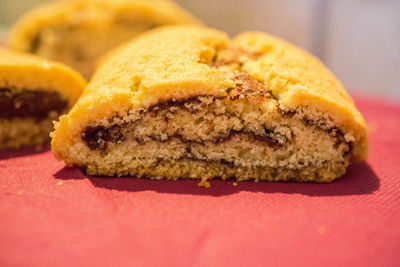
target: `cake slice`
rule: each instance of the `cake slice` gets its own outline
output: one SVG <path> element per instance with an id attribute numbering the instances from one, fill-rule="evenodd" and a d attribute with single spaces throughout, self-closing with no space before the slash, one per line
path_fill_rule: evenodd
<path id="1" fill-rule="evenodd" d="M 68 111 L 76 101 L 83 90 L 86 83 L 82 77 L 75 71 L 61 64 L 41 59 L 31 55 L 15 52 L 0 48 L 0 149 L 13 148 L 17 148 L 23 146 L 40 146 L 44 144 L 49 143 L 50 139 L 49 135 L 53 128 L 52 120 L 55 120 L 60 115 Z"/>
<path id="2" fill-rule="evenodd" d="M 366 160 L 368 152 L 368 142 L 365 122 L 341 84 L 318 60 L 307 53 L 281 40 L 263 33 L 250 32 L 242 34 L 231 40 L 222 32 L 207 28 L 188 26 L 170 26 L 147 32 L 106 59 L 95 74 L 77 105 L 66 115 L 61 117 L 52 136 L 52 150 L 57 159 L 62 160 L 69 166 L 79 166 L 90 175 L 121 176 L 126 175 L 158 179 L 170 179 L 189 178 L 202 179 L 201 185 L 207 185 L 207 180 L 214 178 L 246 180 L 329 182 L 344 174 L 349 163 Z"/>
<path id="3" fill-rule="evenodd" d="M 93 71 L 97 59 L 110 49 L 128 40 L 142 32 L 162 25 L 175 24 L 200 24 L 199 21 L 172 1 L 162 0 L 64 0 L 45 4 L 29 12 L 18 21 L 10 34 L 8 43 L 11 48 L 20 51 L 32 53 L 48 59 L 62 62 L 79 71 L 85 78 L 89 79 Z"/>

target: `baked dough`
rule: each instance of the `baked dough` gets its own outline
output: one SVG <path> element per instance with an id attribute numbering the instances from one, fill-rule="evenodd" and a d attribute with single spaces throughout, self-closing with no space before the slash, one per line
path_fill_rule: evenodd
<path id="1" fill-rule="evenodd" d="M 231 40 L 222 32 L 208 28 L 189 26 L 168 26 L 147 32 L 106 59 L 99 68 L 77 105 L 66 115 L 61 117 L 52 136 L 52 150 L 57 159 L 65 161 L 66 165 L 82 167 L 89 175 L 119 176 L 126 175 L 159 179 L 197 178 L 202 180 L 201 185 L 207 185 L 207 180 L 214 178 L 248 180 L 329 182 L 344 174 L 350 162 L 366 160 L 368 153 L 368 140 L 365 122 L 341 84 L 321 62 L 306 52 L 284 41 L 264 33 L 254 32 L 243 33 Z"/>
<path id="2" fill-rule="evenodd" d="M 46 4 L 29 12 L 18 21 L 10 34 L 8 44 L 10 48 L 21 51 L 36 54 L 44 58 L 65 63 L 80 72 L 85 78 L 89 79 L 98 57 L 110 49 L 144 31 L 161 25 L 174 24 L 200 24 L 199 21 L 172 1 L 160 0 L 71 0 L 67 1 L 58 1 Z"/>
<path id="3" fill-rule="evenodd" d="M 32 55 L 15 52 L 0 48 L 0 149 L 13 148 L 17 148 L 23 146 L 38 146 L 49 143 L 50 139 L 49 135 L 53 128 L 52 120 L 55 120 L 61 114 L 68 111 L 76 101 L 82 92 L 86 84 L 85 80 L 77 72 L 62 64 L 44 60 Z"/>

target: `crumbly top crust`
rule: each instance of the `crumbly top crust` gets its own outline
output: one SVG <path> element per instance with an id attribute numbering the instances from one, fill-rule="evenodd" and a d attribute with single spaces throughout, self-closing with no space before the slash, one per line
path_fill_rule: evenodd
<path id="1" fill-rule="evenodd" d="M 234 78 L 244 72 L 258 82 L 253 82 L 256 87 L 253 93 L 244 97 L 255 100 L 257 95 L 261 96 L 253 103 L 263 108 L 263 97 L 274 97 L 284 110 L 291 111 L 308 108 L 327 115 L 342 132 L 351 134 L 355 139 L 353 153 L 353 160 L 364 160 L 368 153 L 368 140 L 365 122 L 341 84 L 320 61 L 306 52 L 284 41 L 266 34 L 251 32 L 242 34 L 231 40 L 222 32 L 211 29 L 193 26 L 167 26 L 144 33 L 122 49 L 107 58 L 97 71 L 85 92 L 68 116 L 62 117 L 54 135 L 69 139 L 67 131 L 72 131 L 78 137 L 84 126 L 90 122 L 115 116 L 125 116 L 128 111 L 151 106 L 167 100 L 181 100 L 200 95 L 212 95 L 218 97 L 226 97 L 233 88 L 249 91 L 247 82 L 240 88 Z M 268 91 L 256 89 L 260 82 Z M 225 62 L 219 67 L 222 53 L 227 54 L 222 57 Z M 226 51 L 227 47 L 236 47 L 236 49 Z"/>
<path id="2" fill-rule="evenodd" d="M 63 97 L 68 100 L 70 108 L 74 104 L 83 91 L 86 85 L 86 81 L 81 76 L 78 72 L 63 64 L 42 59 L 33 55 L 22 53 L 0 48 L 0 88 L 5 88 L 10 89 L 15 88 L 22 89 L 48 91 L 56 91 Z"/>

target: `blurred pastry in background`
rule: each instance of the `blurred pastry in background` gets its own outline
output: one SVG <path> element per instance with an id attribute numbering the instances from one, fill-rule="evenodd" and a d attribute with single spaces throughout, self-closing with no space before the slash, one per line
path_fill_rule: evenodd
<path id="1" fill-rule="evenodd" d="M 8 50 L 0 48 L 0 149 L 15 148 L 26 146 L 40 146 L 50 142 L 49 134 L 53 128 L 52 120 L 57 120 L 58 116 L 68 111 L 74 104 L 86 86 L 86 82 L 79 73 L 62 64 L 41 59 L 33 55 Z"/>
<path id="2" fill-rule="evenodd" d="M 64 63 L 79 71 L 85 78 L 90 79 L 97 58 L 112 48 L 144 31 L 163 25 L 174 24 L 201 24 L 200 21 L 171 1 L 163 0 L 73 0 L 71 1 L 59 1 L 41 6 L 29 12 L 20 19 L 13 28 L 8 39 L 9 48 L 16 50 L 35 54 L 44 58 Z"/>

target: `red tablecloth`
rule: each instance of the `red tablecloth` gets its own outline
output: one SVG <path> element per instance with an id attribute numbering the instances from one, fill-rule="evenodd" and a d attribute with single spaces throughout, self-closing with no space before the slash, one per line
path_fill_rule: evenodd
<path id="1" fill-rule="evenodd" d="M 37 152 L 27 150 L 0 152 L 0 265 L 75 266 L 103 265 L 200 266 L 259 266 L 263 265 L 332 266 L 400 266 L 400 106 L 364 97 L 356 97 L 356 103 L 367 121 L 370 132 L 370 156 L 367 162 L 351 166 L 345 176 L 331 184 L 263 183 L 243 182 L 234 187 L 233 181 L 211 181 L 211 189 L 199 188 L 196 181 L 155 181 L 130 178 L 93 178 L 84 176 L 79 169 L 64 168 L 63 163 L 56 161 L 48 150 Z"/>

